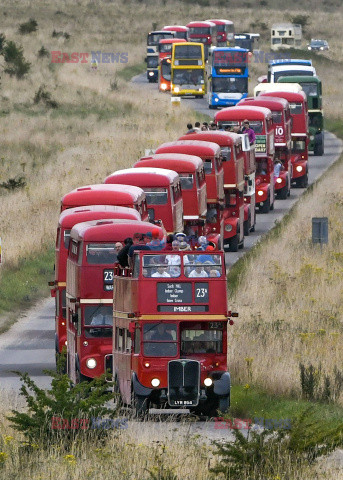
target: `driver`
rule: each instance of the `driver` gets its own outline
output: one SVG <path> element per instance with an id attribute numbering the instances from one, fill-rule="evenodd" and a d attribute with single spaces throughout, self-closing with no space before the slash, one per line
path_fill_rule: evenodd
<path id="1" fill-rule="evenodd" d="M 154 330 L 154 332 L 151 338 L 151 340 L 158 341 L 173 341 L 173 337 L 172 336 L 167 330 L 167 325 L 163 323 L 161 323 L 157 325 L 157 326 Z"/>

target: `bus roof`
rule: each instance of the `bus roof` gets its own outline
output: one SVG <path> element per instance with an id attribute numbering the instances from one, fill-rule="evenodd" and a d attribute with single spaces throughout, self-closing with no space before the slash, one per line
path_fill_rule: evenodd
<path id="1" fill-rule="evenodd" d="M 133 238 L 135 234 L 145 234 L 152 233 L 152 229 L 158 231 L 159 237 L 161 240 L 164 236 L 163 229 L 148 222 L 128 220 L 123 219 L 119 220 L 114 220 L 109 219 L 105 220 L 98 220 L 85 222 L 77 224 L 71 229 L 71 238 L 78 241 L 95 242 L 108 242 L 123 241 L 129 237 Z"/>
<path id="2" fill-rule="evenodd" d="M 66 229 L 71 229 L 75 224 L 91 220 L 110 219 L 122 219 L 141 220 L 141 216 L 139 212 L 132 208 L 119 206 L 105 205 L 93 205 L 89 206 L 71 208 L 64 211 L 60 214 L 59 225 L 60 226 Z"/>
<path id="3" fill-rule="evenodd" d="M 194 27 L 214 27 L 215 25 L 216 24 L 210 21 L 193 21 L 185 25 L 189 28 Z"/>
<path id="4" fill-rule="evenodd" d="M 280 88 L 280 90 L 272 93 L 274 97 L 278 97 L 285 98 L 289 103 L 292 102 L 302 102 L 300 103 L 306 102 L 307 98 L 305 92 L 303 91 L 298 92 L 294 92 L 284 91 Z M 260 96 L 268 96 L 267 93 L 261 93 Z"/>
<path id="5" fill-rule="evenodd" d="M 156 154 L 165 153 L 182 153 L 186 154 L 195 155 L 199 157 L 208 156 L 213 156 L 220 155 L 220 148 L 218 144 L 212 142 L 208 142 L 196 140 L 176 140 L 178 141 L 168 142 L 164 143 L 156 149 Z"/>
<path id="6" fill-rule="evenodd" d="M 173 184 L 179 180 L 178 174 L 173 170 L 161 168 L 145 167 L 138 171 L 134 168 L 119 170 L 111 174 L 105 179 L 105 183 L 116 183 L 133 185 L 133 184 L 142 188 L 147 187 L 151 187 L 168 186 Z"/>
<path id="7" fill-rule="evenodd" d="M 296 76 L 287 76 L 287 75 L 278 78 L 276 83 L 292 83 L 296 82 L 300 84 L 301 86 L 301 83 L 317 83 L 317 84 L 321 83 L 320 77 L 316 76 L 312 76 L 308 75 L 300 76 L 294 75 Z"/>
<path id="8" fill-rule="evenodd" d="M 272 94 L 269 96 L 258 96 L 257 98 L 251 97 L 246 98 L 241 100 L 238 104 L 238 106 L 247 105 L 265 107 L 272 111 L 276 111 L 285 110 L 289 108 L 289 102 L 283 98 L 273 97 Z"/>
<path id="9" fill-rule="evenodd" d="M 270 67 L 272 72 L 291 71 L 302 71 L 315 72 L 315 68 L 311 65 L 304 65 L 294 64 L 296 65 L 288 64 L 276 64 L 278 65 L 273 65 Z"/>
<path id="10" fill-rule="evenodd" d="M 89 185 L 77 188 L 63 196 L 61 202 L 63 206 L 75 207 L 82 205 L 98 205 L 102 204 L 115 205 L 126 205 L 141 202 L 145 197 L 144 191 L 139 187 L 108 184 L 96 184 L 94 185 Z"/>
<path id="11" fill-rule="evenodd" d="M 281 88 L 280 87 L 277 83 L 259 83 L 254 89 L 254 97 L 258 96 L 261 92 L 268 92 L 268 93 L 277 91 Z M 290 83 L 286 84 L 282 87 L 283 91 L 298 92 L 302 91 L 302 86 L 297 83 Z"/>
<path id="12" fill-rule="evenodd" d="M 162 34 L 169 33 L 174 34 L 174 32 L 165 30 L 158 30 L 154 31 L 150 31 L 148 34 L 148 35 L 155 34 Z"/>
<path id="13" fill-rule="evenodd" d="M 179 140 L 187 140 L 189 137 L 189 140 L 198 140 L 215 143 L 221 146 L 230 146 L 236 144 L 240 144 L 242 140 L 238 134 L 229 132 L 221 131 L 201 131 L 196 133 L 190 134 L 185 135 L 180 137 Z"/>
<path id="14" fill-rule="evenodd" d="M 225 108 L 215 114 L 215 120 L 216 122 L 224 120 L 242 120 L 247 119 L 251 121 L 254 120 L 263 120 L 271 117 L 271 112 L 268 108 L 262 107 L 246 106 L 242 104 L 242 105 L 234 107 Z"/>
<path id="15" fill-rule="evenodd" d="M 208 19 L 207 22 L 211 22 L 217 25 L 224 25 L 222 24 L 228 25 L 232 25 L 233 23 L 232 21 L 223 19 Z"/>
<path id="16" fill-rule="evenodd" d="M 214 47 L 210 50 L 212 50 L 212 52 L 222 51 L 227 52 L 249 52 L 249 50 L 244 48 L 238 47 Z"/>
<path id="17" fill-rule="evenodd" d="M 159 167 L 170 169 L 175 171 L 179 173 L 195 173 L 203 168 L 203 162 L 201 158 L 197 156 L 193 155 L 180 154 L 176 153 L 167 153 L 165 154 L 158 154 L 147 157 L 142 157 L 139 162 L 134 165 L 134 168 L 140 168 L 144 166 Z"/>
<path id="18" fill-rule="evenodd" d="M 173 31 L 188 32 L 189 30 L 189 28 L 185 26 L 178 25 L 175 25 L 171 26 L 165 26 L 161 29 L 164 31 Z"/>
<path id="19" fill-rule="evenodd" d="M 312 60 L 310 59 L 290 59 L 280 58 L 282 59 L 277 59 L 271 60 L 268 62 L 270 66 L 281 65 L 305 65 L 312 66 Z"/>
<path id="20" fill-rule="evenodd" d="M 185 39 L 177 38 L 173 37 L 175 38 L 163 39 L 162 38 L 159 42 L 159 44 L 168 44 L 179 43 L 183 43 L 187 41 Z"/>

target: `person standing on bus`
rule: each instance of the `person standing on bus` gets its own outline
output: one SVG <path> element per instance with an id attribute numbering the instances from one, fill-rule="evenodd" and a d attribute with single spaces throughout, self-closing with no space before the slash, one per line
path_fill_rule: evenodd
<path id="1" fill-rule="evenodd" d="M 249 140 L 250 145 L 254 143 L 256 139 L 256 136 L 254 131 L 250 126 L 250 124 L 248 120 L 244 120 L 243 125 L 241 132 L 243 134 L 248 134 Z"/>

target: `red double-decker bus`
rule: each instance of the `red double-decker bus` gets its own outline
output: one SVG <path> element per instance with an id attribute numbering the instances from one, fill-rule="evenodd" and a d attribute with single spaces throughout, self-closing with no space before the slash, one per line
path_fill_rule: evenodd
<path id="1" fill-rule="evenodd" d="M 192 21 L 186 25 L 189 29 L 189 41 L 194 42 L 203 43 L 204 47 L 205 56 L 206 60 L 208 58 L 209 50 L 211 46 L 217 46 L 217 28 L 215 23 L 208 21 Z"/>
<path id="2" fill-rule="evenodd" d="M 272 115 L 270 110 L 264 107 L 246 106 L 226 108 L 215 114 L 215 121 L 220 122 L 223 126 L 242 127 L 244 120 L 248 120 L 251 128 L 255 131 L 256 136 L 255 147 L 256 169 L 256 205 L 262 213 L 267 213 L 274 208 L 275 191 L 274 188 L 274 154 L 275 150 L 274 143 L 274 131 Z"/>
<path id="3" fill-rule="evenodd" d="M 114 296 L 113 375 L 117 391 L 125 403 L 133 407 L 137 415 L 142 415 L 151 407 L 187 408 L 198 413 L 213 415 L 217 409 L 224 411 L 230 406 L 230 375 L 227 368 L 227 326 L 230 315 L 227 306 L 227 290 L 224 257 L 223 252 L 171 252 L 140 252 L 134 255 L 134 267 L 129 277 L 114 276 Z"/>
<path id="4" fill-rule="evenodd" d="M 189 28 L 185 26 L 175 25 L 171 26 L 165 26 L 161 29 L 164 31 L 168 31 L 173 32 L 176 37 L 177 35 L 177 37 L 185 40 L 188 41 L 188 38 Z"/>
<path id="5" fill-rule="evenodd" d="M 180 154 L 157 154 L 149 157 L 143 157 L 134 166 L 134 168 L 144 168 L 148 167 L 157 168 L 163 168 L 173 170 L 178 173 L 180 179 L 183 203 L 184 217 L 184 230 L 187 236 L 195 235 L 198 236 L 205 235 L 210 240 L 214 242 L 217 240 L 217 231 L 218 224 L 214 224 L 211 229 L 206 226 L 207 206 L 207 195 L 204 168 L 204 164 L 200 157 L 190 155 Z"/>
<path id="6" fill-rule="evenodd" d="M 143 189 L 146 195 L 148 211 L 150 220 L 161 220 L 168 233 L 183 232 L 183 205 L 180 179 L 176 171 L 159 168 L 153 168 L 147 167 L 138 171 L 134 168 L 117 171 L 108 176 L 105 180 L 104 184 L 115 184 L 132 185 L 137 186 Z"/>
<path id="7" fill-rule="evenodd" d="M 309 130 L 308 111 L 307 98 L 305 92 L 301 91 L 297 93 L 293 92 L 282 91 L 281 89 L 284 84 L 280 84 L 280 91 L 269 93 L 270 96 L 286 99 L 289 103 L 290 107 L 290 113 L 292 118 L 291 137 L 291 149 L 292 173 L 292 180 L 296 185 L 298 187 L 306 188 L 308 184 L 308 160 Z M 259 97 L 263 97 L 267 95 L 266 93 L 260 93 Z"/>
<path id="8" fill-rule="evenodd" d="M 52 287 L 51 294 L 55 299 L 55 348 L 57 357 L 61 352 L 66 343 L 66 267 L 71 229 L 77 224 L 87 221 L 105 219 L 120 219 L 141 220 L 140 213 L 131 208 L 105 205 L 97 205 L 85 207 L 77 207 L 66 210 L 60 215 L 57 231 L 55 249 L 55 281 L 49 283 Z"/>
<path id="9" fill-rule="evenodd" d="M 220 146 L 222 164 L 224 172 L 224 183 L 225 207 L 223 211 L 224 227 L 224 244 L 229 246 L 230 251 L 237 251 L 238 247 L 243 245 L 245 230 L 245 209 L 246 211 L 246 221 L 250 226 L 247 226 L 248 234 L 251 227 L 255 222 L 255 212 L 251 216 L 249 203 L 244 209 L 244 156 L 242 150 L 242 141 L 239 135 L 229 133 L 222 131 L 202 131 L 196 133 L 184 135 L 178 140 L 197 140 L 215 143 Z"/>
<path id="10" fill-rule="evenodd" d="M 203 160 L 204 166 L 207 195 L 207 208 L 206 223 L 209 231 L 217 232 L 218 238 L 215 242 L 217 246 L 223 247 L 224 231 L 223 213 L 224 201 L 224 170 L 222 164 L 220 147 L 215 143 L 193 140 L 184 140 L 185 136 L 177 141 L 165 143 L 160 146 L 156 149 L 156 154 L 163 154 L 170 153 L 192 155 L 197 156 Z"/>
<path id="11" fill-rule="evenodd" d="M 146 222 L 127 220 L 113 220 L 107 219 L 80 223 L 74 226 L 70 233 L 70 240 L 68 252 L 66 282 L 67 334 L 67 371 L 69 376 L 74 383 L 93 378 L 98 377 L 112 367 L 112 331 L 113 309 L 113 287 L 114 267 L 117 257 L 115 246 L 117 242 L 123 243 L 125 239 L 129 237 L 133 238 L 135 243 L 147 243 L 152 235 L 152 230 L 158 232 L 159 239 L 164 240 L 164 233 L 162 229 Z"/>
<path id="12" fill-rule="evenodd" d="M 133 186 L 94 184 L 95 185 L 90 185 L 79 187 L 63 196 L 61 203 L 61 211 L 71 208 L 80 206 L 97 205 L 106 205 L 123 206 L 136 209 L 140 213 L 142 221 L 147 221 L 149 220 L 146 200 L 144 191 L 138 187 Z"/>
<path id="13" fill-rule="evenodd" d="M 216 26 L 217 32 L 217 47 L 230 47 L 234 46 L 235 40 L 235 35 L 234 26 L 233 22 L 228 20 L 222 19 L 210 19 L 206 21 L 213 22 Z"/>
<path id="14" fill-rule="evenodd" d="M 285 199 L 289 196 L 290 192 L 292 174 L 291 153 L 291 120 L 290 107 L 288 101 L 282 98 L 273 97 L 271 92 L 270 96 L 259 96 L 256 98 L 251 97 L 241 100 L 237 106 L 256 106 L 268 108 L 272 114 L 275 136 L 275 159 L 281 160 L 282 169 L 277 176 L 274 170 L 275 192 L 280 199 Z"/>

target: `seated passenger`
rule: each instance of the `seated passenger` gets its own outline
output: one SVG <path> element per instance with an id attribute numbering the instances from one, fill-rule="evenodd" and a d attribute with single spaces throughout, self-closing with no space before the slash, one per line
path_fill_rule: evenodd
<path id="1" fill-rule="evenodd" d="M 208 275 L 204 269 L 204 268 L 202 264 L 197 264 L 194 269 L 194 270 L 191 271 L 189 275 L 190 278 L 199 277 L 208 277 Z"/>
<path id="2" fill-rule="evenodd" d="M 157 267 L 157 271 L 150 276 L 153 277 L 162 277 L 160 278 L 166 277 L 170 277 L 171 275 L 166 271 L 166 267 L 161 265 Z"/>

